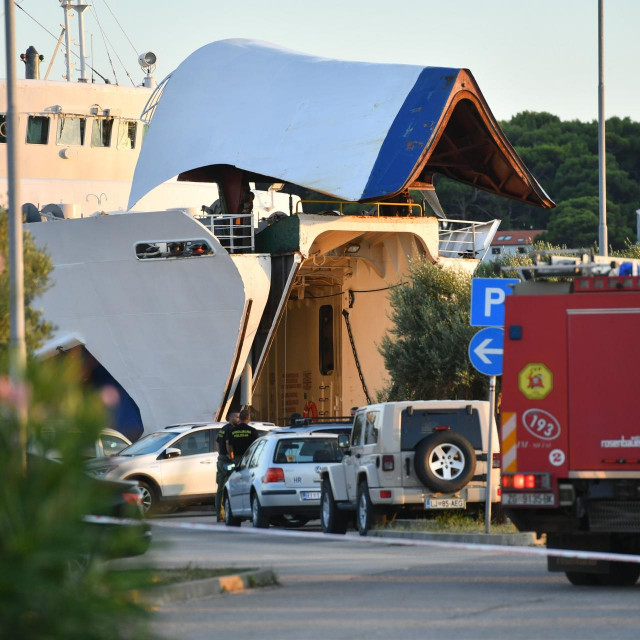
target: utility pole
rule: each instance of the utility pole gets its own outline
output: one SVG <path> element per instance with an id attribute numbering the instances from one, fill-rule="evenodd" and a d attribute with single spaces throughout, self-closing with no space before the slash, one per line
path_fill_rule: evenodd
<path id="1" fill-rule="evenodd" d="M 608 256 L 608 243 L 606 197 L 606 161 L 605 120 L 604 91 L 604 0 L 598 0 L 598 64 L 599 68 L 598 99 L 598 144 L 599 166 L 599 256 Z"/>
<path id="2" fill-rule="evenodd" d="M 16 411 L 19 427 L 19 449 L 23 470 L 26 470 L 26 453 L 27 435 L 26 431 L 27 411 L 27 399 L 25 389 L 26 357 L 25 334 L 22 212 L 20 188 L 19 169 L 18 120 L 16 102 L 15 25 L 13 0 L 5 0 L 6 65 L 7 69 L 7 136 L 8 184 L 9 207 L 8 214 L 8 229 L 10 293 L 10 324 L 9 369 L 10 379 L 16 400 Z"/>

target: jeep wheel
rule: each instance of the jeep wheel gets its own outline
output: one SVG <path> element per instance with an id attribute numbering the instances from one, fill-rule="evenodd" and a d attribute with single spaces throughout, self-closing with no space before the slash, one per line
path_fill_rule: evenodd
<path id="1" fill-rule="evenodd" d="M 335 503 L 330 485 L 327 481 L 323 481 L 321 491 L 321 528 L 324 533 L 337 534 L 345 534 L 347 530 L 348 519 L 348 515 L 344 512 L 338 509 Z"/>
<path id="2" fill-rule="evenodd" d="M 371 501 L 367 482 L 363 480 L 358 487 L 356 520 L 358 532 L 362 536 L 366 536 L 368 531 L 371 529 L 375 522 L 374 511 L 373 505 Z"/>
<path id="3" fill-rule="evenodd" d="M 228 495 L 225 491 L 224 498 L 224 521 L 226 526 L 233 527 L 239 527 L 241 524 L 241 519 L 234 517 L 231 508 L 230 500 Z"/>
<path id="4" fill-rule="evenodd" d="M 473 448 L 467 439 L 461 435 L 450 431 L 435 433 L 419 442 L 416 448 L 414 462 L 416 474 L 422 483 L 428 488 L 434 491 L 448 493 L 457 491 L 466 485 L 472 478 L 476 464 L 476 457 Z"/>
<path id="5" fill-rule="evenodd" d="M 261 506 L 258 498 L 256 494 L 252 494 L 251 501 L 252 524 L 254 528 L 269 528 L 269 520 L 265 515 L 264 511 Z"/>

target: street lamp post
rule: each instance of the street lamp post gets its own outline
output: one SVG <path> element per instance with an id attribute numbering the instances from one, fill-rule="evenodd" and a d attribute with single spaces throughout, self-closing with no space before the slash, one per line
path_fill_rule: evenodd
<path id="1" fill-rule="evenodd" d="M 9 205 L 8 214 L 8 227 L 10 294 L 10 324 L 9 369 L 10 381 L 15 392 L 16 408 L 19 427 L 19 448 L 23 469 L 26 469 L 26 435 L 27 403 L 24 387 L 26 360 L 24 302 L 23 239 L 19 168 L 19 147 L 16 133 L 18 129 L 18 115 L 16 107 L 15 21 L 13 0 L 5 0 L 6 65 L 7 69 L 7 112 L 6 116 L 7 130 L 8 188 Z"/>
<path id="2" fill-rule="evenodd" d="M 598 96 L 598 144 L 599 166 L 599 256 L 608 256 L 608 241 L 606 199 L 606 161 L 604 88 L 604 0 L 598 0 L 598 65 L 599 69 Z"/>

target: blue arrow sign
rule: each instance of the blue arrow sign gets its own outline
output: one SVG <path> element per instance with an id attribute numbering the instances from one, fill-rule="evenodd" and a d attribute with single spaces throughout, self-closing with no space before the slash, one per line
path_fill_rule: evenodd
<path id="1" fill-rule="evenodd" d="M 480 373 L 491 376 L 501 375 L 503 366 L 503 357 L 504 329 L 497 327 L 489 327 L 480 330 L 474 335 L 469 344 L 468 352 L 471 363 Z"/>
<path id="2" fill-rule="evenodd" d="M 504 326 L 505 311 L 504 307 L 505 297 L 513 293 L 513 285 L 520 281 L 517 279 L 495 278 L 473 278 L 472 282 L 471 297 L 471 326 L 482 326 L 499 327 Z"/>

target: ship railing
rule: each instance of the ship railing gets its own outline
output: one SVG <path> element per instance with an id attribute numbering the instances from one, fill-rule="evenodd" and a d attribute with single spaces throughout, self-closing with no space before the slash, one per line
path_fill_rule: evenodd
<path id="1" fill-rule="evenodd" d="M 230 253 L 246 253 L 255 251 L 255 232 L 252 214 L 215 214 L 195 217 L 197 220 L 213 233 L 223 247 Z"/>
<path id="2" fill-rule="evenodd" d="M 352 215 L 350 212 L 344 213 L 344 205 L 357 205 L 361 210 L 357 215 L 380 216 L 382 210 L 382 215 L 397 216 L 424 216 L 424 211 L 423 206 L 419 203 L 395 202 L 371 202 L 361 203 L 350 201 L 324 200 L 301 200 L 296 203 L 296 214 L 303 213 L 303 204 L 317 205 L 322 204 L 332 205 L 318 213 L 330 213 L 340 215 Z"/>
<path id="3" fill-rule="evenodd" d="M 450 258 L 478 258 L 482 259 L 486 250 L 484 240 L 487 233 L 478 233 L 479 227 L 486 227 L 487 223 L 443 218 L 438 218 L 439 228 L 439 255 Z"/>

